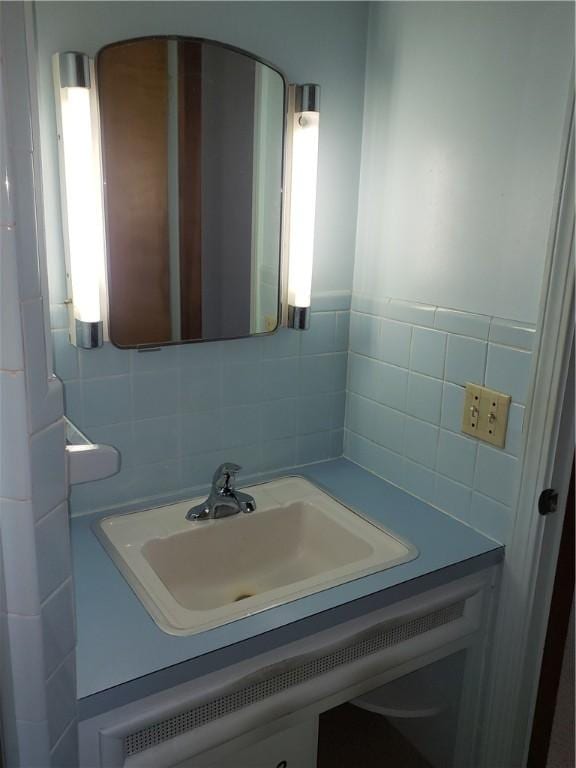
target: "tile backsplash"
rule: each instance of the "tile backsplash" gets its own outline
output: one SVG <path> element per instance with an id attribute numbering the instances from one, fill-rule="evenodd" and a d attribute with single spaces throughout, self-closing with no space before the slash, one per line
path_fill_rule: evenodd
<path id="1" fill-rule="evenodd" d="M 215 467 L 225 459 L 243 465 L 242 478 L 277 469 L 310 463 L 342 455 L 349 316 L 349 295 L 317 298 L 308 333 L 283 329 L 271 336 L 168 347 L 155 351 L 120 350 L 108 343 L 98 350 L 80 351 L 69 344 L 64 306 L 55 304 L 51 309 L 55 371 L 64 382 L 66 414 L 91 440 L 116 446 L 122 454 L 121 473 L 108 479 L 72 487 L 71 504 L 72 514 L 149 498 L 168 496 L 208 485 Z"/>
<path id="2" fill-rule="evenodd" d="M 395 300 L 375 300 L 355 295 L 349 310 L 349 296 L 317 296 L 310 331 L 303 333 L 282 329 L 274 335 L 233 341 L 176 346 L 148 352 L 124 351 L 106 343 L 100 350 L 80 351 L 69 345 L 64 305 L 52 306 L 52 331 L 56 372 L 64 382 L 67 415 L 94 441 L 117 446 L 123 458 L 120 474 L 105 480 L 72 487 L 72 514 L 195 491 L 208 485 L 214 468 L 224 460 L 234 460 L 243 466 L 242 478 L 344 455 L 351 460 L 496 539 L 506 542 L 511 526 L 535 327 L 502 319 Z M 503 451 L 460 434 L 465 383 L 471 381 L 512 395 L 506 443 Z"/>
<path id="3" fill-rule="evenodd" d="M 534 326 L 422 304 L 354 296 L 351 311 L 347 410 L 344 449 L 346 457 L 494 538 L 505 542 L 511 529 L 519 466 L 518 461 L 531 364 Z M 502 451 L 462 435 L 460 429 L 464 399 L 464 386 L 469 381 L 512 395 L 506 444 Z"/>

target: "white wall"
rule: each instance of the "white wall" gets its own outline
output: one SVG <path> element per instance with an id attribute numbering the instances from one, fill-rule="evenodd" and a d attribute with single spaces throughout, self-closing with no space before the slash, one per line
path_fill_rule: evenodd
<path id="1" fill-rule="evenodd" d="M 0 708 L 2 739 L 1 761 L 8 768 L 35 766 L 54 768 L 77 765 L 74 607 L 70 556 L 62 392 L 62 384 L 50 375 L 44 323 L 43 232 L 35 198 L 34 177 L 38 167 L 35 111 L 30 107 L 36 91 L 29 67 L 25 15 L 28 9 L 23 3 L 5 3 L 0 10 L 0 176 L 2 180 L 0 199 L 0 520 L 1 539 L 0 572 L 1 591 L 0 638 L 2 657 L 0 668 Z"/>
<path id="2" fill-rule="evenodd" d="M 36 6 L 44 168 L 45 174 L 48 251 L 50 274 L 51 302 L 61 302 L 64 298 L 63 264 L 57 180 L 57 160 L 50 56 L 56 51 L 79 50 L 93 55 L 104 45 L 116 40 L 153 34 L 177 34 L 211 38 L 246 49 L 280 67 L 291 82 L 319 82 L 322 87 L 322 104 L 316 246 L 313 288 L 315 292 L 350 290 L 352 284 L 362 119 L 367 4 L 361 3 L 267 2 L 39 2 Z"/>
<path id="3" fill-rule="evenodd" d="M 529 322 L 536 320 L 573 61 L 574 27 L 572 4 L 559 2 L 413 3 L 373 3 L 370 12 L 360 201 L 354 291 L 376 297 L 385 296 Z"/>

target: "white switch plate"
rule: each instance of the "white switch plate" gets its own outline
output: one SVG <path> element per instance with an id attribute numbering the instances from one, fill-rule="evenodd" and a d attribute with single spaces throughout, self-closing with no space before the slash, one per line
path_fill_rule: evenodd
<path id="1" fill-rule="evenodd" d="M 464 409 L 462 420 L 462 432 L 466 434 L 501 448 L 505 446 L 509 410 L 511 396 L 471 383 L 466 383 Z"/>

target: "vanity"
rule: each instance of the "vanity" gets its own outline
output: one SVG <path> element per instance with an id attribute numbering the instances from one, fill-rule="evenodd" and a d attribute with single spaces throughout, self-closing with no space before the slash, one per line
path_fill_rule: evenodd
<path id="1" fill-rule="evenodd" d="M 113 549 L 109 540 L 104 549 L 105 527 L 141 523 L 150 513 L 145 511 L 117 516 L 106 512 L 73 519 L 72 532 L 76 584 L 78 647 L 77 666 L 82 768 L 133 766 L 281 766 L 314 767 L 318 714 L 464 650 L 465 656 L 454 764 L 466 763 L 476 711 L 478 675 L 482 665 L 503 547 L 344 459 L 299 468 L 297 476 L 249 487 L 262 501 L 262 521 L 282 499 L 282 493 L 308 496 L 308 504 L 324 505 L 329 498 L 339 513 L 346 506 L 361 513 L 357 520 L 392 538 L 391 566 L 376 570 L 368 561 L 341 565 L 348 574 L 332 572 L 320 586 L 300 581 L 301 592 L 275 583 L 272 589 L 289 591 L 262 608 L 257 595 L 239 601 L 223 600 L 222 584 L 206 592 L 213 605 L 183 608 L 180 594 L 180 618 L 189 622 L 192 614 L 203 613 L 208 626 L 192 629 L 167 625 L 170 608 L 166 602 L 152 603 L 145 573 L 131 579 L 132 589 L 108 553 Z M 185 519 L 188 500 L 170 506 L 187 525 L 208 525 L 203 534 L 228 536 L 227 526 L 257 526 L 257 512 L 209 522 L 189 523 Z M 156 531 L 141 533 L 141 540 L 161 542 Z M 224 606 L 234 606 L 224 620 L 214 615 Z M 221 557 L 233 561 L 228 545 L 222 547 Z M 174 536 L 167 519 L 163 532 Z M 118 553 L 112 557 L 126 573 Z M 265 498 L 276 487 L 275 500 Z M 115 540 L 121 549 L 122 531 Z"/>

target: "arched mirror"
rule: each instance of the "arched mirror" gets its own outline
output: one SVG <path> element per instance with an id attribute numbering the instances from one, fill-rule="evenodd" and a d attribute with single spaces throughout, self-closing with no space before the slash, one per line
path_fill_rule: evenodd
<path id="1" fill-rule="evenodd" d="M 119 347 L 135 347 L 248 336 L 276 330 L 280 317 L 280 256 L 284 143 L 286 112 L 286 82 L 280 71 L 242 51 L 214 42 L 184 37 L 151 37 L 113 43 L 100 50 L 96 59 L 104 195 L 110 340 Z"/>

